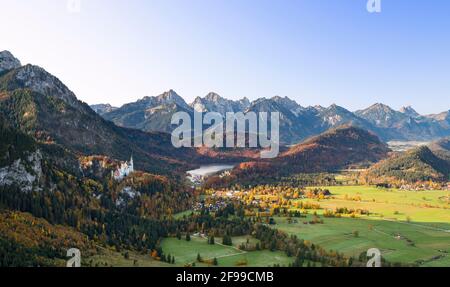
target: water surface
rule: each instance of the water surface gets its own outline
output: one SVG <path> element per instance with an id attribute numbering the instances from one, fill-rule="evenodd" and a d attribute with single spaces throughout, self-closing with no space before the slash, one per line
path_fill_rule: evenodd
<path id="1" fill-rule="evenodd" d="M 234 165 L 220 164 L 213 164 L 209 165 L 205 165 L 200 167 L 200 168 L 186 172 L 191 176 L 200 176 L 202 177 L 212 175 L 223 171 L 230 170 L 234 168 Z"/>

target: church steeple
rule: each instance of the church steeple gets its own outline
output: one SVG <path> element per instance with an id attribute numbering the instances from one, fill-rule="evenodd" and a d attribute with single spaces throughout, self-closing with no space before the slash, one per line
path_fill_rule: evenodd
<path id="1" fill-rule="evenodd" d="M 130 162 L 130 169 L 133 173 L 134 170 L 134 166 L 133 155 L 131 155 Z"/>

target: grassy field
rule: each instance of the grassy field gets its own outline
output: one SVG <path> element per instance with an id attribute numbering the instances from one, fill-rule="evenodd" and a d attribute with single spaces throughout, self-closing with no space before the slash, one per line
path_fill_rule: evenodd
<path id="1" fill-rule="evenodd" d="M 200 254 L 202 258 L 206 260 L 216 258 L 218 261 L 218 267 L 230 267 L 237 266 L 258 267 L 273 266 L 274 264 L 278 264 L 282 266 L 286 266 L 293 261 L 293 258 L 289 258 L 282 252 L 271 252 L 267 250 L 246 252 L 238 249 L 237 246 L 247 240 L 247 237 L 233 237 L 233 246 L 225 246 L 220 244 L 220 238 L 216 238 L 216 244 L 212 245 L 207 244 L 207 239 L 192 236 L 189 242 L 183 239 L 179 240 L 175 238 L 167 238 L 163 240 L 162 247 L 165 252 L 175 256 L 176 262 L 175 266 L 183 266 L 195 262 L 197 266 L 207 266 L 209 265 L 196 262 L 197 255 Z M 250 242 L 254 243 L 258 240 L 250 238 Z"/>
<path id="2" fill-rule="evenodd" d="M 328 187 L 332 194 L 332 199 L 320 202 L 321 207 L 333 209 L 337 207 L 357 208 L 369 210 L 374 218 L 406 221 L 409 217 L 410 222 L 411 221 L 445 229 L 450 229 L 450 204 L 446 199 L 447 195 L 447 191 L 422 191 L 418 192 L 408 191 L 403 191 L 395 189 L 379 189 L 374 187 L 364 186 L 338 186 L 336 187 Z M 353 199 L 361 199 L 356 201 Z"/>
<path id="3" fill-rule="evenodd" d="M 92 261 L 91 266 L 106 267 L 104 266 L 113 267 L 169 267 L 174 266 L 167 263 L 158 261 L 150 257 L 150 255 L 145 255 L 134 252 L 129 251 L 129 256 L 127 260 L 122 252 L 118 252 L 110 249 L 102 248 L 99 253 L 99 254 L 86 259 L 86 263 Z M 107 263 L 107 265 L 104 264 Z"/>
<path id="4" fill-rule="evenodd" d="M 163 240 L 162 247 L 166 254 L 174 255 L 176 261 L 174 265 L 158 261 L 147 255 L 140 254 L 128 251 L 128 258 L 125 258 L 124 252 L 118 252 L 110 249 L 102 248 L 98 255 L 86 259 L 86 264 L 91 263 L 92 266 L 105 267 L 103 266 L 122 267 L 182 267 L 194 263 L 198 267 L 212 266 L 212 264 L 196 262 L 198 253 L 206 261 L 216 258 L 218 261 L 218 267 L 234 267 L 238 266 L 247 267 L 261 267 L 272 266 L 275 264 L 282 266 L 288 266 L 288 264 L 293 262 L 293 258 L 289 258 L 282 252 L 273 252 L 266 250 L 246 252 L 242 251 L 237 248 L 241 243 L 246 243 L 248 238 L 251 244 L 255 244 L 258 240 L 254 238 L 245 236 L 233 238 L 233 246 L 225 246 L 220 244 L 221 238 L 216 238 L 216 244 L 212 245 L 207 244 L 207 239 L 198 237 L 191 236 L 191 241 L 181 240 L 174 238 L 167 238 Z"/>
<path id="5" fill-rule="evenodd" d="M 174 214 L 173 217 L 175 219 L 182 219 L 184 216 L 189 217 L 191 214 L 196 213 L 192 210 L 186 210 L 188 211 L 184 211 L 179 213 Z"/>
<path id="6" fill-rule="evenodd" d="M 325 224 L 306 224 L 302 222 L 312 220 L 312 215 L 308 215 L 307 219 L 300 218 L 298 223 L 289 224 L 285 218 L 276 218 L 277 224 L 273 227 L 294 235 L 320 245 L 328 249 L 336 250 L 352 256 L 357 256 L 371 248 L 379 248 L 388 261 L 408 263 L 423 262 L 422 266 L 450 266 L 450 208 L 445 198 L 447 192 L 439 191 L 429 191 L 417 192 L 379 189 L 372 187 L 340 187 L 326 187 L 332 192 L 332 198 L 319 201 L 322 208 L 331 209 L 338 207 L 369 210 L 372 214 L 368 216 L 359 216 L 355 218 L 346 217 L 340 218 L 322 218 Z M 324 210 L 318 210 L 317 214 L 321 215 Z M 317 202 L 317 200 L 308 199 L 307 201 Z"/>
<path id="7" fill-rule="evenodd" d="M 313 219 L 313 210 L 309 210 L 306 218 L 298 218 L 296 223 L 288 223 L 287 218 L 275 217 L 276 223 L 273 227 L 317 244 L 329 250 L 335 250 L 350 256 L 357 256 L 371 248 L 381 249 L 384 258 L 392 262 L 417 263 L 421 266 L 431 266 L 443 267 L 450 266 L 450 206 L 446 198 L 447 191 L 425 191 L 417 192 L 361 186 L 338 186 L 334 187 L 325 187 L 332 192 L 331 198 L 318 201 L 314 199 L 301 199 L 305 201 L 319 203 L 322 209 L 316 211 L 325 224 L 303 224 Z M 205 238 L 191 236 L 191 241 L 179 240 L 175 238 L 167 238 L 162 241 L 162 247 L 165 253 L 176 257 L 176 265 L 171 265 L 154 260 L 150 256 L 130 253 L 127 260 L 122 253 L 105 250 L 93 258 L 93 262 L 100 265 L 104 262 L 108 262 L 110 266 L 141 266 L 145 267 L 168 266 L 185 266 L 194 262 L 199 266 L 211 266 L 207 264 L 196 262 L 199 252 L 204 260 L 217 258 L 219 267 L 244 266 L 255 266 L 260 267 L 277 265 L 286 266 L 294 260 L 281 252 L 271 252 L 267 250 L 247 252 L 238 249 L 239 245 L 248 241 L 252 244 L 256 244 L 258 240 L 250 236 L 233 237 L 233 246 L 221 245 L 221 238 L 216 238 L 216 245 L 208 245 Z M 326 218 L 322 216 L 325 209 L 333 209 L 337 207 L 346 207 L 350 209 L 362 209 L 370 211 L 370 216 L 358 215 L 355 219 L 345 215 L 341 218 Z M 176 215 L 177 219 L 190 214 L 192 210 Z"/>

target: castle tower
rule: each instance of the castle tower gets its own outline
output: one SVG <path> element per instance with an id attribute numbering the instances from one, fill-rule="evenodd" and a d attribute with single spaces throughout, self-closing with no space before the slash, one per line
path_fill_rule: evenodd
<path id="1" fill-rule="evenodd" d="M 133 157 L 131 154 L 130 163 L 130 172 L 134 172 L 134 164 Z"/>

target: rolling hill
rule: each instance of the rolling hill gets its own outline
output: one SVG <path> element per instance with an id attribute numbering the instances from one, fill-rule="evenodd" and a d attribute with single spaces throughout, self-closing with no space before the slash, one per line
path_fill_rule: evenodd
<path id="1" fill-rule="evenodd" d="M 450 137 L 448 137 L 439 140 L 430 144 L 429 147 L 435 155 L 444 160 L 449 162 L 450 164 Z"/>
<path id="2" fill-rule="evenodd" d="M 432 150 L 436 150 L 436 151 L 440 150 L 441 151 L 450 152 L 450 137 L 446 137 L 448 138 L 444 138 L 431 144 L 430 147 Z"/>
<path id="3" fill-rule="evenodd" d="M 240 182 L 250 183 L 254 181 L 269 180 L 301 173 L 309 173 L 332 172 L 347 168 L 358 167 L 366 167 L 378 161 L 387 157 L 390 151 L 386 144 L 382 143 L 378 137 L 371 133 L 358 127 L 350 126 L 341 126 L 314 137 L 290 148 L 275 159 L 249 162 L 240 164 L 233 172 L 233 176 Z"/>
<path id="4" fill-rule="evenodd" d="M 376 164 L 369 169 L 365 175 L 374 182 L 388 182 L 393 180 L 410 183 L 421 181 L 429 181 L 444 182 L 450 180 L 450 162 L 444 158 L 440 157 L 432 151 L 429 147 L 422 146 L 403 153 L 397 154 L 387 159 Z"/>

